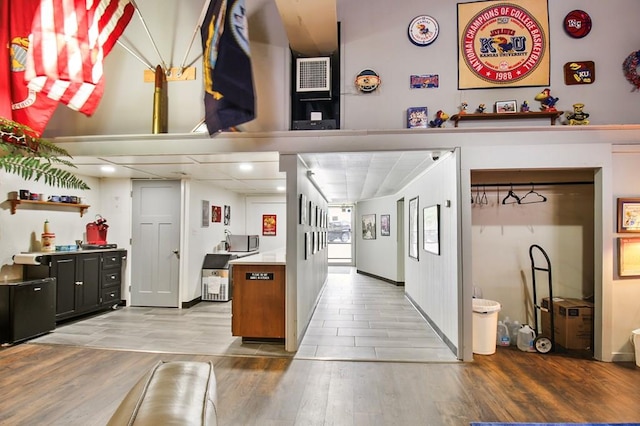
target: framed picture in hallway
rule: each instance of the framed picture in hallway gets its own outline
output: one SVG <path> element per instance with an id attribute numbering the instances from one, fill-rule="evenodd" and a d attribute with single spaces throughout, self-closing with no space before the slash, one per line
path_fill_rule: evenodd
<path id="1" fill-rule="evenodd" d="M 640 232 L 640 198 L 617 198 L 617 233 L 630 232 Z"/>
<path id="2" fill-rule="evenodd" d="M 231 206 L 225 205 L 224 208 L 224 225 L 230 225 Z"/>
<path id="3" fill-rule="evenodd" d="M 385 215 L 381 215 L 381 236 L 390 236 L 390 215 L 388 214 L 383 214 Z"/>
<path id="4" fill-rule="evenodd" d="M 423 247 L 425 251 L 438 255 L 440 254 L 439 245 L 439 204 L 423 208 Z"/>
<path id="5" fill-rule="evenodd" d="M 371 240 L 376 239 L 376 214 L 368 214 L 366 215 L 362 215 L 362 233 L 363 239 L 367 240 Z"/>
<path id="6" fill-rule="evenodd" d="M 418 244 L 418 201 L 418 196 L 409 201 L 409 233 L 408 237 L 409 245 L 409 250 L 408 254 L 410 258 L 419 259 Z"/>
<path id="7" fill-rule="evenodd" d="M 209 201 L 203 200 L 202 201 L 202 212 L 201 227 L 209 227 L 209 205 L 210 207 Z"/>

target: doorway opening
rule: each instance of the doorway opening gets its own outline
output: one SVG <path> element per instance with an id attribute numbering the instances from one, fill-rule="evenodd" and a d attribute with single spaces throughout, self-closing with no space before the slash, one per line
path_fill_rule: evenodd
<path id="1" fill-rule="evenodd" d="M 343 266 L 354 266 L 353 221 L 354 207 L 351 203 L 345 205 L 339 205 L 329 206 L 328 241 L 328 264 L 332 266 L 342 265 Z"/>

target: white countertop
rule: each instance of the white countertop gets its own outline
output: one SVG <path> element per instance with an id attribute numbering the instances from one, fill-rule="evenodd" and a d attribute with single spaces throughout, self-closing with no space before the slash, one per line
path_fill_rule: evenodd
<path id="1" fill-rule="evenodd" d="M 265 252 L 260 252 L 251 256 L 248 256 L 236 259 L 230 260 L 229 263 L 233 265 L 236 264 L 242 264 L 249 265 L 253 264 L 260 265 L 258 264 L 269 265 L 286 265 L 286 254 L 285 249 L 278 249 L 274 250 Z"/>

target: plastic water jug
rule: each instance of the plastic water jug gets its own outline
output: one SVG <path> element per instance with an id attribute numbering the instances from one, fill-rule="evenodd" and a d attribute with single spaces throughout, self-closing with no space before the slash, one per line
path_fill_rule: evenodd
<path id="1" fill-rule="evenodd" d="M 512 322 L 510 328 L 509 326 L 511 343 L 512 347 L 517 345 L 517 341 L 518 333 L 521 327 L 521 324 L 516 320 Z"/>
<path id="2" fill-rule="evenodd" d="M 501 321 L 498 321 L 497 330 L 496 341 L 497 345 L 502 346 L 509 346 L 510 344 L 510 339 L 508 327 Z"/>
<path id="3" fill-rule="evenodd" d="M 518 332 L 517 342 L 517 346 L 521 351 L 530 352 L 535 352 L 534 344 L 534 340 L 536 336 L 535 331 L 528 325 L 524 325 Z"/>

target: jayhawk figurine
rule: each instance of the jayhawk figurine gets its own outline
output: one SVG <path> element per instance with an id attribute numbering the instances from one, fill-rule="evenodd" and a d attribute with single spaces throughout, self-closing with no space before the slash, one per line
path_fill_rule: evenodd
<path id="1" fill-rule="evenodd" d="M 438 127 L 438 128 L 443 127 L 445 121 L 449 119 L 449 115 L 441 110 L 438 110 L 436 114 L 436 115 L 435 119 L 429 122 L 429 127 L 433 128 Z"/>
<path id="2" fill-rule="evenodd" d="M 547 88 L 535 96 L 535 100 L 541 102 L 540 110 L 548 112 L 554 112 L 558 110 L 555 107 L 555 105 L 560 98 L 550 96 L 550 90 L 551 89 Z"/>

